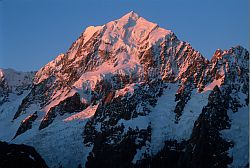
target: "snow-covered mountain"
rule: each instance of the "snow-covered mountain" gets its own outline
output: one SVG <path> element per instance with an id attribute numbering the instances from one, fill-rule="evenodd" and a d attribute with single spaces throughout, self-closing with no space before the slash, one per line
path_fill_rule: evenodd
<path id="1" fill-rule="evenodd" d="M 89 26 L 72 45 L 67 52 L 58 56 L 34 74 L 30 73 L 18 73 L 11 70 L 0 70 L 0 140 L 18 144 L 23 143 L 34 147 L 45 160 L 49 167 L 115 167 L 221 167 L 248 166 L 248 137 L 249 67 L 249 52 L 241 46 L 236 46 L 224 51 L 218 49 L 210 61 L 205 58 L 189 44 L 178 39 L 172 31 L 161 28 L 156 24 L 148 21 L 134 12 L 130 12 L 119 19 L 108 23 L 102 26 Z"/>

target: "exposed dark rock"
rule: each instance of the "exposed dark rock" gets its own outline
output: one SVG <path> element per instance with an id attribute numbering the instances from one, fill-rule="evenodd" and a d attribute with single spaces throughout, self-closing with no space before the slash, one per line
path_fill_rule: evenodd
<path id="1" fill-rule="evenodd" d="M 51 77 L 50 77 L 38 84 L 33 86 L 30 93 L 23 99 L 21 105 L 19 106 L 17 111 L 14 116 L 13 120 L 14 120 L 22 114 L 26 113 L 26 110 L 31 104 L 36 103 L 40 103 L 42 108 L 42 106 L 44 106 L 49 99 L 52 93 L 53 89 L 51 86 L 51 83 L 53 83 L 55 79 L 52 75 Z"/>
<path id="2" fill-rule="evenodd" d="M 175 107 L 174 111 L 176 114 L 175 121 L 176 119 L 175 123 L 179 123 L 178 122 L 180 118 L 180 116 L 181 116 L 185 106 L 190 99 L 191 97 L 191 93 L 193 89 L 194 86 L 193 86 L 192 82 L 187 82 L 181 86 L 178 90 L 175 96 L 176 96 L 175 101 L 177 101 L 176 107 Z"/>
<path id="3" fill-rule="evenodd" d="M 9 144 L 5 142 L 1 142 L 0 140 L 0 167 L 3 168 L 13 168 L 17 167 L 34 168 L 46 168 L 48 167 L 45 162 L 42 158 L 36 151 L 33 147 L 25 145 Z"/>
<path id="4" fill-rule="evenodd" d="M 48 126 L 52 123 L 55 117 L 59 114 L 59 115 L 63 115 L 66 113 L 70 113 L 79 112 L 83 110 L 87 107 L 87 105 L 81 102 L 80 97 L 81 96 L 77 93 L 76 93 L 72 96 L 68 97 L 62 101 L 57 105 L 51 108 L 50 109 L 47 113 L 43 120 L 42 121 L 39 127 L 40 130 L 47 127 Z"/>
<path id="5" fill-rule="evenodd" d="M 87 159 L 88 159 L 86 163 L 86 168 L 104 167 L 115 168 L 125 168 L 132 167 L 133 164 L 131 163 L 135 154 L 136 154 L 136 149 L 140 148 L 145 145 L 146 140 L 150 141 L 150 133 L 151 131 L 149 126 L 147 130 L 140 130 L 136 129 L 136 130 L 129 129 L 127 133 L 118 141 L 114 141 L 114 143 L 110 144 L 107 143 L 107 141 L 110 137 L 111 132 L 114 136 L 114 132 L 103 131 L 104 132 L 98 134 L 96 138 L 94 147 L 92 151 L 89 155 Z M 140 143 L 138 144 L 135 142 L 137 138 L 141 139 Z M 120 127 L 120 131 L 122 131 L 124 127 Z"/>
<path id="6" fill-rule="evenodd" d="M 0 105 L 1 105 L 5 102 L 9 100 L 8 99 L 9 91 L 8 86 L 4 79 L 0 78 L 0 99 L 1 97 L 0 101 Z"/>
<path id="7" fill-rule="evenodd" d="M 135 165 L 133 165 L 133 167 L 138 168 L 167 168 L 165 167 L 174 168 L 182 168 L 179 166 L 179 162 L 181 155 L 183 155 L 185 147 L 187 144 L 187 142 L 185 141 L 181 141 L 183 142 L 179 143 L 175 140 L 167 140 L 169 141 L 165 141 L 165 143 L 164 148 L 159 151 L 156 155 L 152 156 L 145 156 L 144 159 L 137 161 Z"/>
<path id="8" fill-rule="evenodd" d="M 21 122 L 21 124 L 18 129 L 13 139 L 17 137 L 19 135 L 23 133 L 32 128 L 32 124 L 37 118 L 38 116 L 36 111 L 34 114 L 33 112 L 33 114 L 29 116 Z"/>
<path id="9" fill-rule="evenodd" d="M 183 141 L 179 143 L 175 140 L 170 140 L 166 141 L 163 149 L 158 152 L 155 156 L 146 156 L 135 164 L 134 167 L 145 168 L 143 167 L 162 168 L 166 167 L 177 168 L 220 168 L 227 167 L 232 162 L 232 158 L 229 157 L 227 152 L 229 148 L 233 146 L 233 143 L 225 140 L 221 137 L 219 131 L 221 130 L 230 128 L 229 119 L 227 115 L 227 110 L 229 101 L 226 101 L 227 97 L 223 96 L 223 95 L 219 88 L 216 86 L 213 91 L 209 96 L 209 101 L 207 106 L 203 108 L 202 112 L 196 122 L 195 122 L 192 134 L 189 140 Z"/>
<path id="10" fill-rule="evenodd" d="M 131 167 L 132 165 L 131 161 L 132 161 L 137 149 L 142 147 L 146 145 L 146 141 L 150 141 L 151 133 L 151 129 L 150 124 L 147 130 L 139 129 L 134 130 L 134 129 L 129 128 L 128 132 L 124 132 L 124 128 L 123 124 L 118 124 L 118 121 L 122 119 L 127 120 L 141 116 L 147 115 L 150 111 L 148 106 L 155 106 L 156 102 L 156 98 L 161 95 L 162 91 L 160 82 L 156 82 L 149 84 L 145 84 L 134 90 L 133 95 L 129 95 L 122 97 L 113 98 L 112 101 L 104 102 L 99 105 L 93 118 L 85 124 L 84 135 L 84 142 L 86 146 L 94 145 L 94 147 L 88 158 L 88 162 L 86 163 L 86 167 L 97 167 L 103 165 L 106 167 Z M 100 124 L 101 126 L 100 130 L 96 130 L 96 125 Z M 136 107 L 139 103 L 142 108 L 138 111 Z M 141 139 L 140 143 L 134 141 L 138 138 Z"/>
<path id="11" fill-rule="evenodd" d="M 184 153 L 182 156 L 180 163 L 180 167 L 193 168 L 219 168 L 228 167 L 229 164 L 232 163 L 232 158 L 228 157 L 228 152 L 229 148 L 233 146 L 233 143 L 223 139 L 220 135 L 219 131 L 225 129 L 229 129 L 230 127 L 229 119 L 227 115 L 227 111 L 228 105 L 226 101 L 224 101 L 225 97 L 221 93 L 220 89 L 216 86 L 209 96 L 209 101 L 207 106 L 203 108 L 202 112 L 196 122 L 195 122 L 192 134 Z"/>

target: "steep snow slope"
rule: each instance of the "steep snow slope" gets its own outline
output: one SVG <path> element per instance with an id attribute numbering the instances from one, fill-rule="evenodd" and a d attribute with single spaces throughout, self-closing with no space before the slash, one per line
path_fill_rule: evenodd
<path id="1" fill-rule="evenodd" d="M 38 152 L 42 155 L 49 167 L 59 167 L 61 164 L 64 167 L 76 167 L 80 164 L 84 165 L 87 159 L 88 154 L 91 150 L 91 147 L 84 146 L 82 136 L 82 132 L 87 119 L 92 116 L 95 111 L 97 106 L 92 106 L 94 107 L 89 107 L 83 111 L 79 113 L 74 113 L 69 115 L 69 114 L 59 118 L 52 124 L 48 128 L 38 131 L 39 121 L 33 123 L 33 129 L 26 132 L 23 136 L 19 136 L 11 141 L 14 143 L 23 143 L 28 144 L 35 147 Z"/>
<path id="2" fill-rule="evenodd" d="M 10 141 L 13 137 L 14 136 L 16 131 L 19 126 L 19 123 L 13 123 L 12 120 L 14 114 L 17 110 L 22 101 L 27 95 L 30 91 L 32 86 L 32 82 L 34 74 L 34 72 L 18 72 L 14 70 L 10 69 L 0 69 L 0 132 L 1 140 L 3 140 Z M 8 131 L 5 130 L 7 129 Z"/>

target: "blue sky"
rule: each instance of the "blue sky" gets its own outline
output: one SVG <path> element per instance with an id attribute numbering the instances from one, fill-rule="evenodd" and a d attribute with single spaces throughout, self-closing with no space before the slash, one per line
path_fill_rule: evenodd
<path id="1" fill-rule="evenodd" d="M 151 22 L 155 22 L 162 27 L 173 31 L 179 39 L 189 42 L 194 48 L 202 53 L 207 58 L 211 58 L 211 56 L 217 48 L 226 49 L 239 44 L 246 48 L 249 48 L 249 0 L 243 0 L 167 0 L 41 0 L 0 0 L 0 68 L 11 68 L 24 71 L 37 70 L 47 63 L 55 58 L 59 54 L 66 51 L 70 46 L 84 30 L 87 27 L 91 25 L 102 25 L 108 22 L 119 18 L 132 10 Z"/>

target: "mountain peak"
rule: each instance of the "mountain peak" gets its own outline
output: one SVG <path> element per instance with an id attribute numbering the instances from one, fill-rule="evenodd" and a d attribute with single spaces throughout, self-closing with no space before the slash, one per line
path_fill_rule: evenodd
<path id="1" fill-rule="evenodd" d="M 147 30 L 152 28 L 153 27 L 157 26 L 157 24 L 151 22 L 145 19 L 138 14 L 133 11 L 132 11 L 128 13 L 117 20 L 116 21 L 117 25 L 118 23 L 118 27 L 128 28 L 129 27 L 141 27 L 141 28 L 146 30 L 147 28 Z"/>
<path id="2" fill-rule="evenodd" d="M 138 14 L 133 11 L 130 11 L 130 12 L 120 18 L 120 19 L 124 20 L 122 19 L 126 19 L 127 21 L 127 19 L 138 20 L 140 17 Z"/>
<path id="3" fill-rule="evenodd" d="M 241 58 L 248 59 L 249 55 L 249 52 L 243 47 L 239 45 L 235 45 L 237 46 L 234 46 L 229 49 L 224 50 L 220 49 L 217 49 L 214 54 L 211 60 L 217 59 L 221 59 L 221 58 L 226 56 Z"/>

